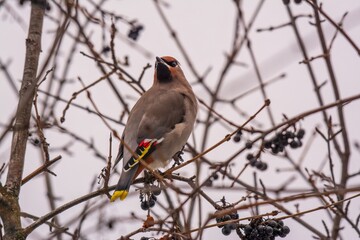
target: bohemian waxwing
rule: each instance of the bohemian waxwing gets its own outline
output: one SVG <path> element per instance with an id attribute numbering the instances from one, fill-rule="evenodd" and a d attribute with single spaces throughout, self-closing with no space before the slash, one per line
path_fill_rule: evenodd
<path id="1" fill-rule="evenodd" d="M 192 132 L 197 112 L 197 100 L 176 59 L 168 56 L 160 57 L 156 57 L 154 79 L 152 87 L 141 96 L 131 111 L 122 136 L 122 140 L 124 144 L 120 144 L 119 152 L 115 162 L 115 166 L 123 157 L 123 164 L 122 173 L 114 192 L 110 201 L 112 202 L 119 198 L 123 200 L 126 198 L 131 184 L 144 168 L 140 161 L 141 158 L 151 168 L 165 167 L 176 153 L 181 150 L 186 143 L 188 138 Z"/>

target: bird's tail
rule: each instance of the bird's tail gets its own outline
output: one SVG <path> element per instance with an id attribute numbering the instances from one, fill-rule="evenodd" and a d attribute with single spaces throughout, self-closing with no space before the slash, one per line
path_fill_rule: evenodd
<path id="1" fill-rule="evenodd" d="M 127 162 L 124 166 L 121 176 L 113 194 L 110 200 L 112 203 L 117 199 L 124 200 L 128 194 L 130 186 L 133 181 L 141 172 L 144 168 L 143 164 L 139 164 L 141 160 L 145 160 L 149 164 L 154 160 L 149 156 L 156 148 L 157 144 L 161 143 L 165 138 L 161 138 L 159 139 L 145 139 L 140 142 L 135 152 L 137 156 L 132 156 Z"/>
<path id="2" fill-rule="evenodd" d="M 114 193 L 113 193 L 111 198 L 110 201 L 113 202 L 117 199 L 123 200 L 127 197 L 131 183 L 133 182 L 133 180 L 136 176 L 137 170 L 139 166 L 140 165 L 136 165 L 128 171 L 123 171 L 116 187 Z"/>

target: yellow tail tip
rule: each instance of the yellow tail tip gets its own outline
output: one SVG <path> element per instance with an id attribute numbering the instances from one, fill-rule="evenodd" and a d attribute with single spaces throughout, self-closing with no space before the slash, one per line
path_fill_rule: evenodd
<path id="1" fill-rule="evenodd" d="M 128 191 L 126 190 L 117 190 L 119 191 L 115 191 L 112 196 L 110 200 L 110 202 L 114 202 L 116 199 L 120 198 L 120 200 L 124 200 L 127 196 L 128 195 Z"/>

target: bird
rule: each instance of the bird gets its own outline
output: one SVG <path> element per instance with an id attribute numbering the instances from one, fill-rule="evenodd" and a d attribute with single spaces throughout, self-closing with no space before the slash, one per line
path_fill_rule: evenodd
<path id="1" fill-rule="evenodd" d="M 174 155 L 182 149 L 186 143 L 193 130 L 196 118 L 198 107 L 197 99 L 178 62 L 174 57 L 168 56 L 156 57 L 153 85 L 145 92 L 142 95 L 131 110 L 123 132 L 118 154 L 115 160 L 115 166 L 123 159 L 122 174 L 110 199 L 111 203 L 118 199 L 123 200 L 127 197 L 131 185 L 136 178 L 145 168 L 143 162 L 152 169 L 156 169 L 166 167 Z"/>

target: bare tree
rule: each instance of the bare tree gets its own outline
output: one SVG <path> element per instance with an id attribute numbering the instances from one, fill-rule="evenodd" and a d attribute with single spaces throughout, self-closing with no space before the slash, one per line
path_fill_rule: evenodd
<path id="1" fill-rule="evenodd" d="M 352 54 L 345 61 L 357 61 L 360 50 L 356 40 L 349 32 L 346 20 L 359 13 L 358 9 L 336 15 L 327 10 L 328 3 L 322 4 L 315 0 L 293 1 L 231 1 L 234 19 L 230 49 L 221 57 L 223 66 L 209 66 L 207 56 L 203 56 L 204 68 L 195 60 L 195 50 L 186 46 L 184 39 L 206 41 L 198 36 L 183 34 L 168 15 L 172 5 L 165 1 L 153 0 L 147 14 L 156 16 L 162 25 L 152 29 L 152 23 L 142 22 L 139 16 L 126 16 L 121 9 L 113 9 L 117 2 L 112 0 L 62 1 L 33 0 L 16 3 L 4 0 L 0 4 L 0 14 L 15 20 L 13 24 L 24 28 L 27 24 L 21 13 L 30 11 L 26 42 L 25 64 L 19 92 L 10 61 L 0 56 L 2 91 L 13 91 L 17 97 L 17 110 L 1 120 L 0 148 L 7 158 L 0 163 L 0 239 L 92 239 L 100 236 L 121 239 L 207 239 L 215 234 L 233 235 L 240 239 L 274 239 L 303 233 L 316 239 L 348 239 L 360 236 L 359 220 L 360 174 L 358 159 L 360 154 L 359 127 L 354 122 L 359 105 L 360 91 L 358 84 L 348 91 L 344 90 L 348 83 L 357 84 L 357 63 L 350 63 L 344 68 L 354 79 L 344 79 L 345 74 L 340 70 L 342 51 Z M 160 36 L 173 44 L 198 96 L 200 111 L 193 135 L 182 151 L 176 155 L 172 166 L 162 171 L 150 169 L 135 181 L 131 194 L 124 202 L 110 204 L 109 197 L 119 172 L 111 166 L 124 125 L 134 101 L 148 88 L 152 73 L 153 53 L 164 40 L 157 40 L 153 47 L 144 47 L 140 40 L 147 33 Z M 272 41 L 267 39 L 285 39 L 290 39 L 297 58 L 287 50 L 275 57 L 258 52 L 276 45 L 284 45 L 285 41 Z M 283 22 L 259 21 L 274 8 L 265 5 L 272 3 L 275 9 L 281 9 Z M 48 203 L 41 209 L 26 208 L 37 201 Z M 75 172 L 76 178 L 56 181 L 69 172 Z M 241 74 L 254 82 L 230 79 Z M 271 72 L 267 73 L 268 64 L 260 59 L 269 56 Z M 67 195 L 70 188 L 78 192 L 75 198 Z M 294 61 L 290 71 L 283 65 Z M 79 183 L 87 179 L 87 190 Z M 291 99 L 299 94 L 304 100 Z M 46 35 L 46 47 L 40 44 Z M 41 159 L 36 164 L 30 158 Z M 11 101 L 2 97 L 3 104 Z M 306 28 L 311 38 L 304 34 Z"/>

